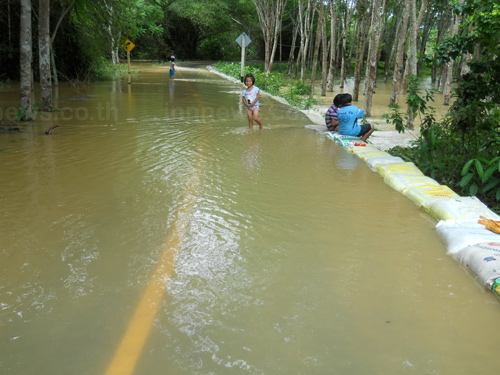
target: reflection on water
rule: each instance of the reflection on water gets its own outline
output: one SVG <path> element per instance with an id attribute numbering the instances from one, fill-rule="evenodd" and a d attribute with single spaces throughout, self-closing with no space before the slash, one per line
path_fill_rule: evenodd
<path id="1" fill-rule="evenodd" d="M 258 173 L 261 166 L 261 161 L 259 145 L 259 139 L 262 133 L 262 129 L 259 129 L 258 134 L 255 134 L 253 130 L 249 130 L 248 141 L 248 145 L 246 151 L 242 157 L 242 163 L 246 170 L 250 179 L 255 177 L 253 175 Z"/>
<path id="2" fill-rule="evenodd" d="M 173 273 L 164 277 L 165 295 L 156 314 L 151 331 L 134 366 L 133 374 L 213 374 L 238 373 L 261 374 L 302 373 L 306 374 L 495 373 L 500 363 L 496 351 L 495 323 L 500 302 L 474 282 L 473 277 L 445 253 L 445 248 L 435 232 L 435 221 L 400 194 L 394 192 L 358 158 L 319 134 L 303 127 L 309 122 L 303 115 L 263 95 L 261 115 L 267 126 L 249 131 L 238 87 L 194 66 L 179 66 L 175 82 L 169 80 L 167 67 L 142 64 L 131 86 L 123 82 L 95 83 L 79 90 L 63 84 L 59 87 L 58 105 L 66 109 L 45 120 L 28 124 L 24 133 L 0 134 L 0 219 L 0 374 L 105 374 L 174 232 L 178 234 Z M 15 105 L 15 90 L 0 89 L 2 104 Z M 49 137 L 43 131 L 53 123 L 60 125 Z"/>

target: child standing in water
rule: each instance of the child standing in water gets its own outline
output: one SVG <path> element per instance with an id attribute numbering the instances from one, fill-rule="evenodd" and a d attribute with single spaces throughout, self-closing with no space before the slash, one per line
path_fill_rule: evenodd
<path id="1" fill-rule="evenodd" d="M 173 54 L 171 57 L 170 70 L 169 75 L 170 73 L 170 79 L 174 79 L 175 77 L 175 57 Z"/>
<path id="2" fill-rule="evenodd" d="M 242 92 L 242 99 L 247 108 L 247 113 L 249 124 L 249 128 L 253 130 L 253 119 L 259 124 L 259 128 L 262 129 L 263 125 L 259 118 L 259 106 L 260 90 L 258 87 L 254 86 L 255 82 L 255 77 L 251 74 L 247 74 L 245 77 L 245 84 L 248 88 Z"/>

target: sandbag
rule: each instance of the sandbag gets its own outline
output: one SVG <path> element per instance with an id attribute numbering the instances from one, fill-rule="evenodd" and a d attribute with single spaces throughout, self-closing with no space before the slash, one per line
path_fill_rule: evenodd
<path id="1" fill-rule="evenodd" d="M 399 157 L 390 156 L 386 157 L 385 156 L 381 157 L 376 157 L 368 156 L 364 159 L 371 170 L 376 171 L 375 167 L 378 165 L 387 164 L 401 163 L 405 161 Z"/>
<path id="2" fill-rule="evenodd" d="M 492 291 L 498 296 L 500 297 L 500 278 L 497 278 L 493 283 L 492 287 Z"/>
<path id="3" fill-rule="evenodd" d="M 342 135 L 337 132 L 333 132 L 329 131 L 324 133 L 326 135 L 330 138 L 335 141 L 348 140 L 361 140 L 361 138 L 360 137 L 352 136 Z"/>
<path id="4" fill-rule="evenodd" d="M 376 149 L 378 150 L 372 150 L 371 149 L 364 151 L 360 151 L 356 150 L 352 152 L 362 159 L 365 160 L 370 157 L 372 158 L 375 157 L 390 157 L 391 155 L 386 152 Z"/>
<path id="5" fill-rule="evenodd" d="M 387 174 L 384 178 L 384 182 L 396 190 L 402 192 L 407 189 L 425 186 L 439 186 L 439 183 L 429 177 L 422 175 L 403 174 L 397 173 L 392 174 Z"/>
<path id="6" fill-rule="evenodd" d="M 491 289 L 495 281 L 500 275 L 500 235 L 499 237 L 499 242 L 485 242 L 470 246 L 467 247 L 454 254 L 455 258 L 470 269 L 479 279 L 484 285 Z"/>
<path id="7" fill-rule="evenodd" d="M 458 197 L 460 196 L 448 187 L 444 185 L 438 185 L 436 186 L 421 186 L 413 188 L 405 189 L 402 193 L 408 197 L 420 207 L 424 208 L 425 210 L 429 211 L 429 206 L 435 199 L 449 197 L 447 198 Z"/>
<path id="8" fill-rule="evenodd" d="M 348 151 L 355 154 L 359 156 L 366 153 L 381 152 L 377 147 L 371 144 L 367 144 L 366 146 L 352 146 L 348 147 Z"/>
<path id="9" fill-rule="evenodd" d="M 453 220 L 474 219 L 478 219 L 482 216 L 494 220 L 500 220 L 500 216 L 489 209 L 485 204 L 475 197 L 456 197 L 454 198 L 442 198 L 434 200 L 429 206 L 429 213 L 437 219 L 440 220 Z"/>
<path id="10" fill-rule="evenodd" d="M 388 174 L 396 173 L 405 174 L 420 175 L 424 174 L 416 167 L 414 163 L 410 162 L 404 162 L 402 163 L 396 163 L 379 165 L 375 167 L 378 172 L 384 177 Z"/>
<path id="11" fill-rule="evenodd" d="M 449 253 L 454 254 L 467 247 L 479 244 L 485 242 L 500 242 L 500 235 L 487 230 L 485 226 L 481 224 L 476 220 L 467 219 L 469 220 L 440 220 L 436 226 L 436 229 L 447 245 L 448 251 Z"/>

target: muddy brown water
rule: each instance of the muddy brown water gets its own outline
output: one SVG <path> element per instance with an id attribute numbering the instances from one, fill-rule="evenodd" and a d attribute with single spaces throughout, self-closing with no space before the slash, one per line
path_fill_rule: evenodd
<path id="1" fill-rule="evenodd" d="M 359 159 L 316 132 L 303 127 L 311 122 L 301 113 L 263 95 L 260 112 L 266 128 L 249 132 L 239 95 L 241 88 L 195 65 L 180 64 L 175 81 L 169 81 L 167 67 L 141 64 L 131 86 L 123 82 L 94 83 L 86 86 L 60 85 L 56 104 L 60 110 L 24 126 L 24 132 L 0 133 L 0 374 L 412 374 L 497 374 L 500 363 L 497 353 L 499 300 L 475 281 L 474 276 L 446 254 L 446 247 L 435 231 L 435 221 L 405 197 L 391 189 Z M 18 90 L 13 86 L 0 89 L 3 115 L 17 108 Z M 43 132 L 54 124 L 60 125 L 48 136 Z"/>

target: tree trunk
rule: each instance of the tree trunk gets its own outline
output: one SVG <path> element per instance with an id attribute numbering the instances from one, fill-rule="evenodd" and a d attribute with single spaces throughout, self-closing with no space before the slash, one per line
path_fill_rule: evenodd
<path id="1" fill-rule="evenodd" d="M 328 50 L 326 30 L 326 17 L 324 3 L 322 0 L 320 3 L 320 17 L 321 21 L 322 55 L 322 76 L 321 95 L 326 97 L 327 83 L 327 70 Z"/>
<path id="2" fill-rule="evenodd" d="M 21 97 L 20 101 L 21 119 L 23 121 L 28 121 L 33 120 L 32 107 L 32 35 L 31 14 L 32 10 L 31 5 L 31 0 L 21 0 L 20 3 L 21 8 L 20 21 L 20 89 Z"/>
<path id="3" fill-rule="evenodd" d="M 277 41 L 278 35 L 281 25 L 283 11 L 286 5 L 287 0 L 253 0 L 256 8 L 262 32 L 264 37 L 265 47 L 265 74 L 267 75 L 271 71 L 275 53 L 277 46 Z"/>
<path id="4" fill-rule="evenodd" d="M 339 88 L 344 88 L 344 84 L 346 79 L 346 51 L 347 35 L 350 25 L 352 15 L 355 8 L 353 7 L 350 9 L 346 9 L 346 13 L 343 18 L 343 27 L 341 39 L 342 40 L 341 55 L 341 63 L 340 84 Z"/>
<path id="5" fill-rule="evenodd" d="M 435 8 L 426 12 L 425 19 L 423 23 L 423 27 L 421 35 L 421 39 L 419 45 L 419 56 L 421 56 L 425 53 L 430 34 L 433 29 L 435 29 L 435 24 L 437 20 Z M 420 57 L 417 64 L 417 74 L 421 71 L 423 64 L 424 60 Z"/>
<path id="6" fill-rule="evenodd" d="M 12 47 L 12 40 L 11 21 L 11 0 L 8 0 L 7 5 L 8 23 L 8 43 L 9 47 Z"/>
<path id="7" fill-rule="evenodd" d="M 330 18 L 331 22 L 330 37 L 330 56 L 328 80 L 328 91 L 333 92 L 334 79 L 335 73 L 336 61 L 336 33 L 337 19 L 337 15 L 335 7 L 335 0 L 330 0 Z"/>
<path id="8" fill-rule="evenodd" d="M 304 10 L 304 5 L 303 0 L 299 0 L 299 14 L 301 39 L 300 68 L 300 80 L 304 82 L 305 76 L 305 67 L 307 56 L 307 49 L 309 41 L 309 20 L 311 12 L 312 0 L 307 0 L 307 10 Z"/>
<path id="9" fill-rule="evenodd" d="M 293 34 L 292 43 L 289 56 L 287 68 L 287 75 L 290 75 L 293 65 L 295 54 L 296 43 L 297 37 L 299 30 L 297 23 L 294 23 L 293 26 L 294 26 L 294 30 Z"/>
<path id="10" fill-rule="evenodd" d="M 453 78 L 453 73 L 454 61 L 450 60 L 447 65 L 447 71 L 446 78 L 444 84 L 443 90 L 444 100 L 443 104 L 447 106 L 449 105 L 451 97 L 451 85 Z M 453 19 L 453 23 L 448 36 L 451 38 L 457 35 L 459 27 L 461 20 L 461 15 L 454 15 Z M 458 0 L 459 5 L 463 5 L 464 0 Z"/>
<path id="11" fill-rule="evenodd" d="M 439 16 L 438 33 L 436 42 L 438 46 L 443 41 L 450 24 L 451 16 L 452 18 L 451 12 L 450 5 L 448 5 Z M 437 80 L 437 65 L 434 63 L 431 75 L 431 80 L 434 84 Z M 440 86 L 441 76 L 437 87 L 443 87 Z M 444 69 L 441 69 L 441 73 L 442 71 Z"/>
<path id="12" fill-rule="evenodd" d="M 409 55 L 407 67 L 408 75 L 405 80 L 407 86 L 407 80 L 409 76 L 417 76 L 417 32 L 420 26 L 416 17 L 416 0 L 412 0 L 411 17 L 411 27 L 410 32 L 409 51 Z M 411 130 L 415 129 L 414 128 L 414 119 L 413 112 L 410 105 L 408 103 L 407 110 L 407 122 L 406 127 Z M 422 0 L 422 7 L 426 1 L 427 0 Z"/>
<path id="13" fill-rule="evenodd" d="M 318 57 L 319 51 L 319 46 L 321 42 L 321 24 L 323 21 L 320 14 L 318 18 L 318 22 L 317 26 L 315 42 L 314 49 L 314 53 L 312 65 L 311 85 L 310 88 L 310 98 L 313 98 L 314 94 L 314 90 L 316 74 Z"/>
<path id="14" fill-rule="evenodd" d="M 380 22 L 381 0 L 374 0 L 372 4 L 372 15 L 371 22 L 370 41 L 369 54 L 367 62 L 366 79 L 366 90 L 365 103 L 364 107 L 366 116 L 371 116 L 371 112 L 373 96 L 377 71 L 377 63 L 378 51 L 380 40 Z"/>
<path id="15" fill-rule="evenodd" d="M 39 46 L 40 85 L 41 92 L 40 97 L 41 102 L 40 107 L 40 111 L 50 111 L 52 108 L 52 84 L 50 66 L 51 68 L 50 59 L 50 30 L 49 26 L 50 10 L 50 0 L 39 0 L 39 36 L 38 40 Z"/>
<path id="16" fill-rule="evenodd" d="M 348 37 L 350 41 L 349 43 L 350 47 L 348 56 L 346 62 L 346 76 L 349 75 L 351 67 L 353 67 L 351 65 L 354 49 L 356 42 L 356 36 L 358 35 L 360 26 L 359 22 L 356 22 L 356 26 L 354 32 L 353 34 L 352 32 L 352 37 L 350 32 L 348 33 Z"/>
<path id="17" fill-rule="evenodd" d="M 391 36 L 389 39 L 390 41 L 394 41 L 390 44 L 392 45 L 390 54 L 387 55 L 388 57 L 385 62 L 385 69 L 384 82 L 387 82 L 387 80 L 389 76 L 391 66 L 394 60 L 394 58 L 397 48 L 397 44 L 395 41 L 399 40 L 399 35 L 401 28 L 402 22 L 401 11 L 395 26 L 396 26 L 396 29 L 390 34 Z"/>
<path id="18" fill-rule="evenodd" d="M 353 101 L 357 102 L 359 99 L 359 88 L 361 80 L 361 73 L 363 65 L 364 57 L 364 36 L 366 24 L 366 13 L 368 5 L 367 1 L 360 0 L 358 4 L 359 32 L 356 51 L 357 51 L 355 68 L 354 75 Z"/>
<path id="19" fill-rule="evenodd" d="M 274 40 L 271 52 L 271 55 L 269 65 L 269 73 L 272 69 L 273 63 L 274 63 L 275 55 L 278 43 L 278 36 L 280 33 L 282 22 L 282 18 L 284 9 L 286 5 L 287 0 L 279 0 L 276 4 L 276 13 L 275 13 L 277 18 L 275 23 L 274 26 L 274 33 L 273 38 Z"/>
<path id="20" fill-rule="evenodd" d="M 408 21 L 410 16 L 411 2 L 413 0 L 406 0 L 404 8 L 402 15 L 403 19 L 402 23 L 399 37 L 395 64 L 393 74 L 393 82 L 391 95 L 390 100 L 390 104 L 397 104 L 399 96 L 401 85 L 401 80 L 403 72 L 406 43 L 408 27 Z"/>
<path id="21" fill-rule="evenodd" d="M 71 0 L 71 1 L 61 14 L 57 22 L 53 32 L 50 38 L 51 59 L 52 65 L 53 74 L 54 86 L 58 86 L 58 78 L 57 71 L 55 63 L 55 58 L 53 48 L 53 44 L 59 27 L 61 23 L 64 18 L 73 7 L 75 3 L 76 0 Z"/>
<path id="22" fill-rule="evenodd" d="M 412 9 L 410 15 L 411 24 L 409 28 L 410 32 L 409 45 L 408 52 L 408 63 L 405 68 L 405 72 L 403 82 L 403 93 L 407 89 L 409 76 L 417 76 L 417 63 L 418 59 L 417 52 L 417 41 L 421 23 L 425 12 L 425 8 L 427 4 L 427 0 L 422 0 L 421 7 L 418 18 L 417 20 L 416 13 L 416 0 L 412 0 Z M 407 126 L 411 129 L 414 127 Z"/>

